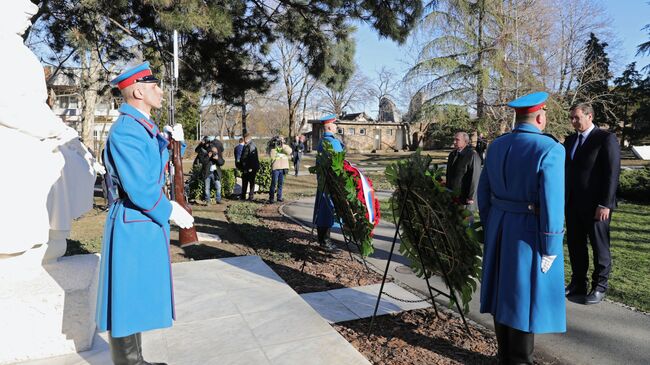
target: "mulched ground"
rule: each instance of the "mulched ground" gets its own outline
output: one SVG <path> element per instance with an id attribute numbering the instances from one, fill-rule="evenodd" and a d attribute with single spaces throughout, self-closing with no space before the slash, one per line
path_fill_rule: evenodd
<path id="1" fill-rule="evenodd" d="M 460 319 L 446 312 L 439 311 L 439 317 L 435 316 L 435 311 L 431 308 L 410 311 L 392 315 L 381 316 L 376 318 L 371 336 L 367 336 L 369 324 L 369 319 L 338 323 L 334 326 L 340 333 L 372 363 L 378 365 L 398 365 L 469 364 L 494 364 L 497 345 L 492 333 L 482 328 L 470 325 L 473 337 L 469 337 Z"/>

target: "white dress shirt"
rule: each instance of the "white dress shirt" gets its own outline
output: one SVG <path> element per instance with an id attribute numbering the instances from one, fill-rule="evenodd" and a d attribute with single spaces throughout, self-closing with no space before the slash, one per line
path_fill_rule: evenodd
<path id="1" fill-rule="evenodd" d="M 588 129 L 583 132 L 579 133 L 583 136 L 582 144 L 584 144 L 585 143 L 588 136 L 595 127 L 595 126 L 593 123 Z M 571 158 L 573 161 L 575 153 L 578 146 L 579 139 L 579 135 L 577 139 L 576 138 L 576 143 L 574 143 L 571 154 Z"/>

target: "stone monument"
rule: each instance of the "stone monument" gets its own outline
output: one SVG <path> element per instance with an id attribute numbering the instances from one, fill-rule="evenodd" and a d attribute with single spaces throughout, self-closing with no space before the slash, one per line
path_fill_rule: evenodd
<path id="1" fill-rule="evenodd" d="M 65 253 L 71 222 L 92 207 L 92 196 L 96 169 L 100 168 L 80 141 L 77 132 L 63 123 L 46 105 L 47 93 L 43 69 L 38 59 L 24 44 L 21 36 L 30 25 L 30 19 L 39 9 L 28 0 L 13 0 L 4 4 L 0 13 L 0 46 L 6 54 L 0 61 L 0 71 L 3 82 L 0 92 L 0 169 L 4 177 L 0 180 L 0 340 L 0 364 L 85 350 L 91 346 L 94 332 L 94 313 L 98 260 L 97 255 L 84 255 L 58 259 Z"/>

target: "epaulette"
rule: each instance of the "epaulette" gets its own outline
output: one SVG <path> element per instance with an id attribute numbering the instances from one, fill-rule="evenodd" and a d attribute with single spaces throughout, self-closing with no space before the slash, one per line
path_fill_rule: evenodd
<path id="1" fill-rule="evenodd" d="M 542 133 L 542 135 L 552 138 L 555 142 L 560 143 L 560 141 L 555 137 L 551 134 L 547 133 Z"/>
<path id="2" fill-rule="evenodd" d="M 548 137 L 554 140 L 555 142 L 560 143 L 558 139 L 552 135 L 548 133 L 539 133 L 521 130 L 519 129 L 511 133 L 524 133 L 542 135 Z M 508 134 L 508 133 L 504 134 L 501 136 Z"/>

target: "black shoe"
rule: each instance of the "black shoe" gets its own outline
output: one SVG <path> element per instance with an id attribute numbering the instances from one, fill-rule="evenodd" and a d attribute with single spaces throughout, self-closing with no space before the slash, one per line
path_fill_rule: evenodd
<path id="1" fill-rule="evenodd" d="M 586 283 L 583 285 L 576 284 L 572 282 L 565 288 L 565 295 L 568 296 L 585 296 L 587 293 L 587 288 Z"/>
<path id="2" fill-rule="evenodd" d="M 324 241 L 319 243 L 320 248 L 326 251 L 331 253 L 335 253 L 339 251 L 338 247 L 331 241 L 331 240 L 327 239 Z"/>
<path id="3" fill-rule="evenodd" d="M 270 199 L 266 201 L 266 204 L 274 204 L 275 203 L 274 200 L 270 200 Z"/>
<path id="4" fill-rule="evenodd" d="M 284 202 L 284 200 L 280 198 L 278 198 L 277 201 L 280 202 Z"/>
<path id="5" fill-rule="evenodd" d="M 222 201 L 221 200 L 217 200 L 216 203 L 216 204 L 220 204 L 218 205 L 222 204 Z"/>
<path id="6" fill-rule="evenodd" d="M 585 298 L 585 303 L 586 305 L 597 304 L 601 302 L 605 297 L 605 292 L 603 292 L 596 290 L 592 290 Z"/>

